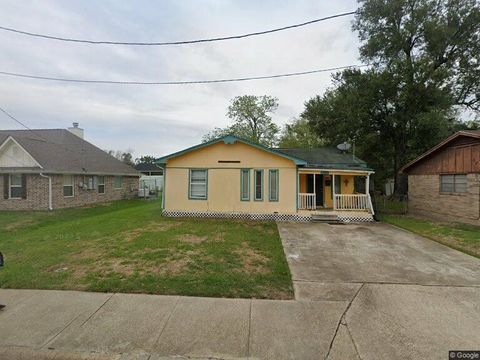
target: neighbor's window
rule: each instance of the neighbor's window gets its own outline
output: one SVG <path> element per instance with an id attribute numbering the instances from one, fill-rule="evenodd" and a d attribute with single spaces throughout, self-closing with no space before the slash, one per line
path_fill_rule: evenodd
<path id="1" fill-rule="evenodd" d="M 115 189 L 119 189 L 122 188 L 123 184 L 123 177 L 121 176 L 115 176 L 113 182 L 113 186 Z"/>
<path id="2" fill-rule="evenodd" d="M 277 170 L 269 170 L 269 201 L 278 201 L 279 197 L 279 171 Z"/>
<path id="3" fill-rule="evenodd" d="M 250 199 L 250 170 L 248 169 L 241 169 L 240 187 L 241 189 L 241 200 L 244 201 L 249 201 Z"/>
<path id="4" fill-rule="evenodd" d="M 190 177 L 189 186 L 189 199 L 207 199 L 207 170 L 203 169 L 190 170 L 189 179 Z"/>
<path id="5" fill-rule="evenodd" d="M 254 195 L 254 200 L 257 201 L 262 201 L 263 199 L 263 170 L 255 170 L 254 173 L 254 190 L 255 188 Z"/>
<path id="6" fill-rule="evenodd" d="M 63 193 L 64 197 L 73 197 L 74 195 L 74 176 L 72 175 L 63 175 Z"/>
<path id="7" fill-rule="evenodd" d="M 9 198 L 12 199 L 20 199 L 25 197 L 25 188 L 22 179 L 22 175 L 20 174 L 11 174 L 9 178 Z"/>
<path id="8" fill-rule="evenodd" d="M 456 174 L 454 175 L 440 175 L 440 192 L 463 193 L 467 192 L 467 176 L 464 174 Z"/>
<path id="9" fill-rule="evenodd" d="M 98 179 L 98 193 L 100 194 L 104 194 L 105 192 L 105 177 L 103 176 L 99 176 Z"/>

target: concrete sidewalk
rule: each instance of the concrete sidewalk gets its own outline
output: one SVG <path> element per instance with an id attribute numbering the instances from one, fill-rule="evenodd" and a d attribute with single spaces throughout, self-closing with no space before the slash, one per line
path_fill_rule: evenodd
<path id="1" fill-rule="evenodd" d="M 193 357 L 281 359 L 318 359 L 328 352 L 340 319 L 348 305 L 348 301 L 332 301 L 310 302 L 238 299 L 222 299 L 126 294 L 111 294 L 65 291 L 25 290 L 0 290 L 0 300 L 8 305 L 6 310 L 0 313 L 0 359 L 72 359 L 84 357 L 98 359 L 160 359 L 164 357 Z"/>
<path id="2" fill-rule="evenodd" d="M 0 299 L 7 304 L 6 310 L 0 313 L 0 360 L 36 359 L 155 360 L 173 358 L 274 359 L 439 359 L 448 357 L 448 349 L 478 349 L 480 345 L 480 287 L 429 286 L 382 284 L 359 284 L 359 289 L 347 300 L 346 293 L 341 293 L 346 300 L 330 301 L 289 301 L 203 298 L 148 295 L 91 293 L 68 291 L 26 290 L 0 290 Z"/>

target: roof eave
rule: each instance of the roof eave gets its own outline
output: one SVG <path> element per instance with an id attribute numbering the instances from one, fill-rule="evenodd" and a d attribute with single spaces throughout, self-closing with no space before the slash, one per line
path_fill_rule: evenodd
<path id="1" fill-rule="evenodd" d="M 161 166 L 166 164 L 169 159 L 180 156 L 187 153 L 222 141 L 226 144 L 233 144 L 238 141 L 257 148 L 270 153 L 283 157 L 293 161 L 297 165 L 306 165 L 307 163 L 305 160 L 293 157 L 279 151 L 273 150 L 267 147 L 233 135 L 229 135 L 221 137 L 211 140 L 211 141 L 196 145 L 188 148 L 165 156 L 156 160 L 155 163 Z"/>
<path id="2" fill-rule="evenodd" d="M 453 134 L 438 144 L 422 154 L 405 165 L 400 169 L 400 172 L 406 172 L 406 170 L 415 164 L 436 151 L 453 140 L 460 136 L 465 136 L 480 139 L 480 132 L 478 133 L 466 131 L 460 131 Z"/>

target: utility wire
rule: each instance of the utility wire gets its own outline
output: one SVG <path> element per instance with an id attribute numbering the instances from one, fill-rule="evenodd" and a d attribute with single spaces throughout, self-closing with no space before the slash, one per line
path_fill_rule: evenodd
<path id="1" fill-rule="evenodd" d="M 38 137 L 40 140 L 36 139 L 39 141 L 52 144 L 63 150 L 70 151 L 70 152 L 74 152 L 76 151 L 69 148 L 63 144 L 57 143 L 49 140 L 44 137 L 38 132 L 32 129 L 23 122 L 19 120 L 4 109 L 0 106 L 0 112 L 4 113 L 5 115 L 26 129 Z M 82 145 L 82 152 L 83 150 L 83 143 Z"/>
<path id="2" fill-rule="evenodd" d="M 255 36 L 263 35 L 282 31 L 305 26 L 336 18 L 353 15 L 357 12 L 355 11 L 354 11 L 337 14 L 321 18 L 314 19 L 309 21 L 281 27 L 267 30 L 243 34 L 238 35 L 209 38 L 191 40 L 179 41 L 153 42 L 127 42 L 105 41 L 101 41 L 82 39 L 62 37 L 30 32 L 8 27 L 0 26 L 0 30 L 6 31 L 28 36 L 60 41 L 78 43 L 83 43 L 97 45 L 101 44 L 106 45 L 117 45 L 140 46 L 156 46 L 179 45 L 193 44 L 211 42 L 239 39 Z"/>
<path id="3" fill-rule="evenodd" d="M 364 67 L 369 65 L 363 64 L 359 65 L 352 65 L 305 71 L 271 75 L 220 79 L 204 80 L 171 81 L 155 81 L 151 82 L 137 81 L 126 81 L 77 79 L 72 78 L 50 77 L 0 71 L 0 75 L 41 80 L 77 83 L 100 84 L 131 85 L 177 85 L 200 84 L 223 83 L 237 82 L 270 79 L 292 77 L 318 73 L 329 72 L 346 69 Z"/>
<path id="4" fill-rule="evenodd" d="M 5 115 L 19 124 L 23 127 L 35 134 L 38 137 L 43 141 L 48 142 L 50 142 L 49 141 L 35 131 L 29 127 L 27 125 L 16 118 L 9 113 L 7 111 L 0 107 L 0 111 L 5 114 Z"/>

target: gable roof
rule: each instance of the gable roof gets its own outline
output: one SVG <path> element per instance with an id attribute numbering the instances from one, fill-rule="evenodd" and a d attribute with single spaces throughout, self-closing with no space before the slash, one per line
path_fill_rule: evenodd
<path id="1" fill-rule="evenodd" d="M 220 142 L 224 142 L 226 144 L 233 144 L 237 141 L 254 147 L 267 152 L 286 158 L 293 161 L 298 165 L 306 165 L 306 161 L 302 159 L 290 155 L 277 150 L 269 148 L 263 145 L 238 137 L 234 135 L 229 135 L 220 137 L 204 143 L 196 145 L 180 151 L 167 155 L 156 160 L 156 164 L 166 164 L 169 159 L 180 156 L 189 152 L 197 150 Z"/>
<path id="2" fill-rule="evenodd" d="M 424 153 L 419 156 L 402 167 L 400 171 L 404 172 L 415 164 L 427 157 L 433 153 L 447 145 L 447 144 L 461 136 L 474 138 L 476 139 L 480 139 L 480 130 L 466 130 L 460 131 L 455 133 L 444 140 Z"/>
<path id="3" fill-rule="evenodd" d="M 81 174 L 116 175 L 125 175 L 140 176 L 139 172 L 95 146 L 65 129 L 38 129 L 33 130 L 0 130 L 0 144 L 2 144 L 11 137 L 27 151 L 38 163 L 42 167 L 34 168 L 0 168 L 0 172 L 16 171 L 33 172 Z"/>
<path id="4" fill-rule="evenodd" d="M 163 170 L 161 167 L 154 163 L 150 163 L 142 162 L 144 163 L 139 163 L 134 166 L 135 169 L 141 172 L 162 172 Z"/>
<path id="5" fill-rule="evenodd" d="M 276 150 L 307 161 L 305 167 L 312 167 L 330 169 L 353 170 L 364 170 L 371 171 L 366 162 L 351 154 L 343 152 L 334 148 L 325 147 L 321 148 L 306 149 L 302 148 L 280 148 Z"/>

